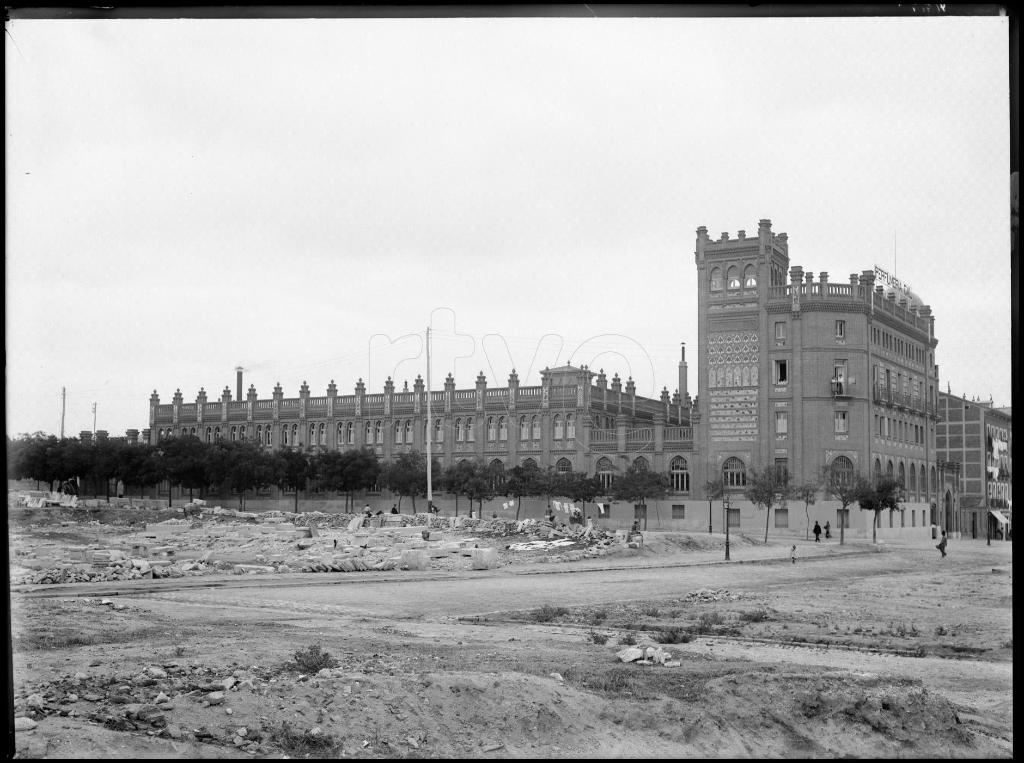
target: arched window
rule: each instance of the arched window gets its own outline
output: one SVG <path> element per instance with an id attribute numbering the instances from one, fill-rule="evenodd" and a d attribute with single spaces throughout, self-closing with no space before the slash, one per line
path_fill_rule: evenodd
<path id="1" fill-rule="evenodd" d="M 838 456 L 831 461 L 830 472 L 832 481 L 835 486 L 852 485 L 853 481 L 853 465 L 850 459 L 845 456 Z"/>
<path id="2" fill-rule="evenodd" d="M 354 422 L 347 422 L 345 426 L 345 443 L 349 445 L 355 445 L 354 432 Z"/>
<path id="3" fill-rule="evenodd" d="M 191 435 L 195 436 L 196 434 L 196 427 L 191 427 L 190 432 Z M 243 428 L 243 434 L 244 432 L 244 426 Z"/>
<path id="4" fill-rule="evenodd" d="M 233 425 L 230 429 L 230 441 L 234 443 L 237 439 L 237 427 Z"/>
<path id="5" fill-rule="evenodd" d="M 538 465 L 535 459 L 531 458 L 526 458 L 521 465 L 525 468 L 538 468 Z"/>
<path id="6" fill-rule="evenodd" d="M 435 442 L 439 443 L 443 443 L 443 436 L 444 432 L 442 424 L 442 419 L 435 419 L 434 426 L 434 436 Z"/>
<path id="7" fill-rule="evenodd" d="M 673 492 L 680 493 L 689 493 L 689 480 L 688 465 L 686 459 L 680 456 L 676 456 L 670 463 L 670 477 Z"/>
<path id="8" fill-rule="evenodd" d="M 900 462 L 898 467 L 897 478 L 898 484 L 902 487 L 906 488 L 906 477 L 905 468 L 903 462 Z"/>
<path id="9" fill-rule="evenodd" d="M 732 290 L 739 289 L 741 285 L 740 278 L 740 274 L 738 268 L 733 266 L 728 269 L 727 276 L 727 289 Z"/>
<path id="10" fill-rule="evenodd" d="M 872 474 L 873 480 L 876 485 L 881 479 L 882 473 L 882 469 L 880 460 L 877 457 L 874 462 Z"/>
<path id="11" fill-rule="evenodd" d="M 611 461 L 607 457 L 603 457 L 596 463 L 596 473 L 600 480 L 603 490 L 609 490 L 614 480 L 614 468 Z"/>
<path id="12" fill-rule="evenodd" d="M 725 461 L 723 468 L 723 479 L 725 488 L 738 488 L 745 487 L 746 483 L 746 471 L 744 462 L 736 457 L 731 457 Z"/>
<path id="13" fill-rule="evenodd" d="M 886 466 L 886 477 L 891 479 L 894 475 L 894 467 L 893 460 L 889 459 Z"/>
<path id="14" fill-rule="evenodd" d="M 538 416 L 533 416 L 531 422 L 531 430 L 532 438 L 535 442 L 540 440 L 540 420 Z"/>
<path id="15" fill-rule="evenodd" d="M 917 480 L 917 472 L 915 464 L 911 464 L 910 468 L 908 489 L 910 494 L 915 501 L 918 497 Z"/>
<path id="16" fill-rule="evenodd" d="M 497 438 L 496 418 L 492 416 L 487 418 L 487 442 L 495 442 Z"/>
<path id="17" fill-rule="evenodd" d="M 211 427 L 207 427 L 206 432 L 206 442 L 211 444 L 212 440 L 212 433 L 213 431 Z M 163 431 L 160 429 L 160 438 L 162 435 Z"/>
<path id="18" fill-rule="evenodd" d="M 375 444 L 383 444 L 382 421 L 378 420 L 375 424 Z"/>
<path id="19" fill-rule="evenodd" d="M 289 437 L 289 429 L 287 425 L 282 426 L 282 445 L 286 446 L 289 445 L 290 440 Z M 219 439 L 219 432 L 215 432 L 215 438 Z"/>
<path id="20" fill-rule="evenodd" d="M 402 442 L 403 425 L 401 421 L 396 421 L 394 424 L 394 444 L 401 444 Z"/>
<path id="21" fill-rule="evenodd" d="M 262 425 L 257 425 L 255 432 L 255 441 L 257 445 L 262 446 L 263 444 L 263 436 Z"/>
<path id="22" fill-rule="evenodd" d="M 273 445 L 273 431 L 271 425 L 267 424 L 265 428 L 265 444 L 269 447 Z"/>
<path id="23" fill-rule="evenodd" d="M 463 442 L 465 435 L 464 431 L 462 427 L 462 418 L 456 418 L 455 423 L 455 432 L 456 442 Z"/>
<path id="24" fill-rule="evenodd" d="M 494 459 L 488 464 L 488 469 L 490 480 L 490 484 L 493 491 L 497 492 L 501 491 L 505 481 L 504 468 L 504 463 L 499 459 Z"/>
<path id="25" fill-rule="evenodd" d="M 318 429 L 318 444 L 322 446 L 326 445 L 326 423 L 320 423 Z"/>
<path id="26" fill-rule="evenodd" d="M 405 444 L 413 444 L 413 437 L 412 420 L 406 420 L 404 428 L 405 430 Z"/>
<path id="27" fill-rule="evenodd" d="M 930 480 L 931 490 L 933 494 L 937 493 L 937 489 L 936 470 L 933 465 L 930 470 Z"/>
<path id="28" fill-rule="evenodd" d="M 364 439 L 364 444 L 370 445 L 373 444 L 373 437 L 372 422 L 368 420 L 365 424 Z"/>
<path id="29" fill-rule="evenodd" d="M 749 264 L 745 269 L 744 274 L 744 288 L 753 288 L 757 286 L 757 281 L 754 266 Z"/>
<path id="30" fill-rule="evenodd" d="M 649 463 L 646 458 L 641 456 L 636 458 L 633 462 L 633 467 L 636 472 L 645 472 L 649 471 Z"/>
<path id="31" fill-rule="evenodd" d="M 475 434 L 473 421 L 473 417 L 468 417 L 465 421 L 465 438 L 466 442 L 475 442 Z"/>
<path id="32" fill-rule="evenodd" d="M 569 474 L 572 470 L 572 465 L 569 459 L 563 457 L 559 459 L 556 463 L 556 471 L 561 474 Z"/>
<path id="33" fill-rule="evenodd" d="M 316 424 L 310 424 L 309 431 L 309 436 L 307 441 L 311 446 L 317 442 L 316 435 Z"/>
<path id="34" fill-rule="evenodd" d="M 566 414 L 566 438 L 570 440 L 574 440 L 576 435 L 575 430 L 575 418 L 573 414 Z"/>
<path id="35" fill-rule="evenodd" d="M 508 432 L 507 421 L 505 417 L 499 417 L 498 422 L 498 434 L 500 442 L 507 442 L 508 438 Z"/>
<path id="36" fill-rule="evenodd" d="M 721 291 L 723 287 L 722 272 L 720 268 L 716 267 L 712 269 L 710 277 L 710 290 L 713 292 Z"/>
<path id="37" fill-rule="evenodd" d="M 561 415 L 557 414 L 553 418 L 553 438 L 556 440 L 562 440 L 564 435 Z"/>
<path id="38" fill-rule="evenodd" d="M 221 431 L 220 427 L 216 427 L 214 431 L 214 441 L 216 442 L 220 442 L 221 440 Z"/>
<path id="39" fill-rule="evenodd" d="M 246 426 L 242 424 L 239 428 L 239 440 L 244 442 L 246 439 Z M 194 434 L 195 430 L 193 428 L 192 433 Z"/>
<path id="40" fill-rule="evenodd" d="M 299 437 L 299 433 L 298 424 L 292 424 L 292 440 L 294 445 L 301 445 Z"/>
<path id="41" fill-rule="evenodd" d="M 525 441 L 529 439 L 529 425 L 528 420 L 526 416 L 521 416 L 519 420 L 520 430 L 520 441 Z"/>

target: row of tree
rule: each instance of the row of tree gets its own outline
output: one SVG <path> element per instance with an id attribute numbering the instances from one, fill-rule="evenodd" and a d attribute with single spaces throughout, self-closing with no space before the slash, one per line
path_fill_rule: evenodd
<path id="1" fill-rule="evenodd" d="M 362 447 L 341 452 L 325 450 L 311 454 L 296 450 L 283 449 L 267 452 L 248 442 L 205 443 L 193 436 L 166 439 L 157 445 L 130 445 L 117 441 L 89 443 L 39 434 L 7 441 L 9 477 L 32 480 L 50 488 L 78 492 L 80 484 L 91 484 L 95 495 L 101 492 L 109 499 L 111 481 L 122 483 L 129 494 L 136 489 L 141 497 L 149 489 L 165 482 L 188 492 L 191 500 L 225 488 L 236 494 L 243 509 L 246 492 L 274 486 L 286 492 L 294 492 L 296 512 L 300 491 L 345 495 L 346 508 L 352 507 L 355 493 L 384 488 L 398 496 L 397 507 L 401 512 L 402 499 L 408 497 L 416 511 L 416 499 L 428 496 L 426 456 L 418 452 L 402 453 L 389 464 L 381 464 L 373 451 Z M 468 501 L 471 515 L 475 502 L 478 516 L 484 502 L 499 496 L 515 497 L 518 520 L 522 497 L 563 497 L 586 504 L 599 496 L 642 503 L 667 493 L 669 482 L 666 475 L 630 469 L 605 490 L 599 478 L 578 472 L 562 473 L 530 464 L 506 470 L 500 462 L 462 461 L 442 470 L 435 458 L 431 465 L 431 492 L 454 494 L 456 515 L 460 496 Z"/>
<path id="2" fill-rule="evenodd" d="M 791 481 L 787 470 L 768 466 L 761 469 L 752 469 L 747 472 L 743 496 L 758 508 L 766 511 L 765 543 L 767 543 L 771 509 L 787 508 L 789 500 L 803 501 L 809 526 L 809 506 L 815 504 L 819 492 L 823 492 L 841 504 L 840 543 L 844 543 L 845 518 L 848 507 L 856 503 L 861 509 L 873 512 L 872 531 L 873 542 L 878 540 L 876 530 L 882 510 L 899 510 L 903 494 L 903 485 L 892 477 L 886 476 L 871 481 L 857 472 L 844 472 L 823 468 L 820 480 L 796 484 Z M 727 492 L 723 480 L 708 482 L 704 488 L 709 499 L 723 498 Z"/>

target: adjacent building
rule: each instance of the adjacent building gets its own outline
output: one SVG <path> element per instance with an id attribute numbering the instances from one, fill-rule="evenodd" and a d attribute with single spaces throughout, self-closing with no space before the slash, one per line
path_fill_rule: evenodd
<path id="1" fill-rule="evenodd" d="M 1009 538 L 1012 524 L 1012 419 L 1010 409 L 993 407 L 991 400 L 987 403 L 942 391 L 938 396 L 939 420 L 936 443 L 940 468 L 950 472 L 955 476 L 954 491 L 947 490 L 939 498 L 938 506 L 944 509 L 939 520 L 949 523 L 949 510 L 957 504 L 960 510 L 955 518 L 957 529 L 970 538 Z"/>

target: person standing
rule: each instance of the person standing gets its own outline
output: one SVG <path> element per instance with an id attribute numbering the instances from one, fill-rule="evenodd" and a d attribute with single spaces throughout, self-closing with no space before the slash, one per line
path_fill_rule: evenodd
<path id="1" fill-rule="evenodd" d="M 831 537 L 830 523 L 828 522 L 827 521 L 824 527 L 825 537 L 827 539 L 831 539 L 832 535 Z"/>
<path id="2" fill-rule="evenodd" d="M 935 547 L 941 552 L 941 558 L 945 558 L 947 555 L 945 550 L 947 543 L 947 534 L 945 530 L 943 530 L 940 542 Z"/>
<path id="3" fill-rule="evenodd" d="M 816 543 L 820 542 L 820 537 L 822 530 L 820 525 L 816 520 L 812 531 L 815 537 L 815 541 Z"/>
<path id="4" fill-rule="evenodd" d="M 791 549 L 791 560 L 794 565 L 796 561 L 797 549 L 796 545 L 794 544 Z"/>

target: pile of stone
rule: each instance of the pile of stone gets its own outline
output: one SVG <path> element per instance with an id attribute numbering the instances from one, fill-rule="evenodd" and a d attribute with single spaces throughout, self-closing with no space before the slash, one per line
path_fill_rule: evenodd
<path id="1" fill-rule="evenodd" d="M 627 646 L 616 654 L 617 659 L 625 663 L 632 663 L 640 665 L 660 665 L 666 667 L 677 667 L 681 665 L 680 661 L 672 659 L 672 654 L 660 647 L 649 646 L 645 648 L 637 646 Z"/>
<path id="2" fill-rule="evenodd" d="M 682 600 L 689 602 L 704 602 L 733 601 L 741 598 L 741 594 L 732 593 L 724 589 L 701 589 L 689 592 Z"/>

